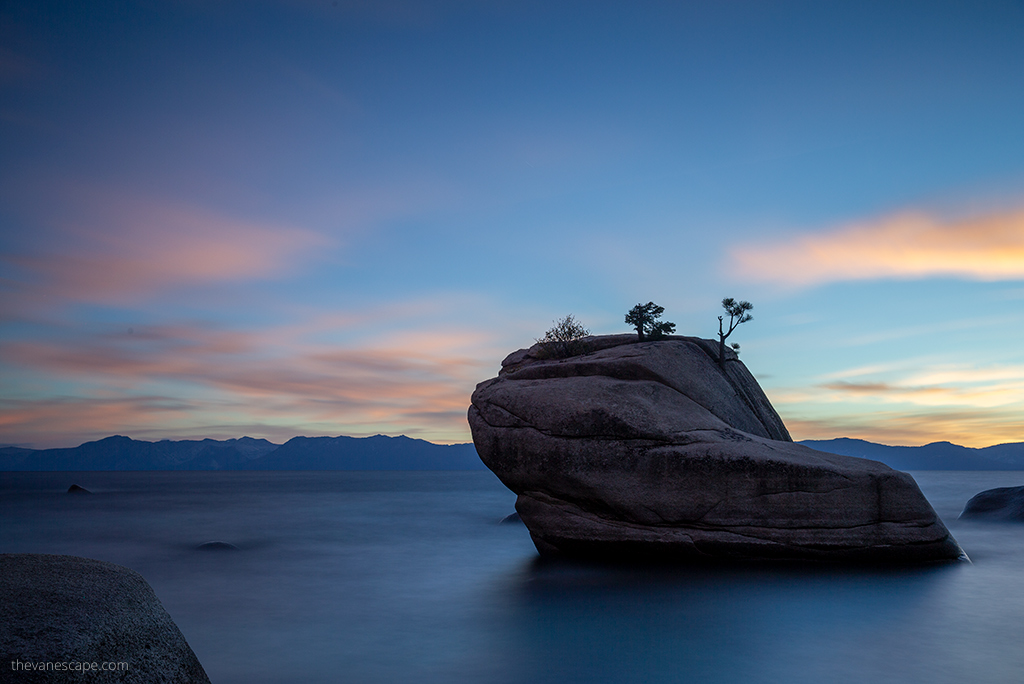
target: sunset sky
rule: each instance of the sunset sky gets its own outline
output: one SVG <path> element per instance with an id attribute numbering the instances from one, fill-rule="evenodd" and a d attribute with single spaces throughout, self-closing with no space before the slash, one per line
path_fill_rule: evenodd
<path id="1" fill-rule="evenodd" d="M 681 334 L 714 337 L 722 297 L 751 300 L 754 318 L 731 337 L 796 439 L 850 436 L 897 445 L 947 440 L 970 446 L 1024 441 L 1024 2 L 598 2 L 340 0 L 55 2 L 14 0 L 0 6 L 0 444 L 67 446 L 117 433 L 140 439 L 402 434 L 442 442 L 469 441 L 466 411 L 474 384 L 495 375 L 505 354 L 533 343 L 557 319 L 571 312 L 596 334 L 627 332 L 623 314 L 636 303 L 654 300 Z"/>

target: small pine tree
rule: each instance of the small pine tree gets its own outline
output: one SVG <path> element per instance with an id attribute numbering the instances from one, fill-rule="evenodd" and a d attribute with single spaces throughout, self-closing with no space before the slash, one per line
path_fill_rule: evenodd
<path id="1" fill-rule="evenodd" d="M 645 304 L 636 304 L 625 316 L 625 322 L 633 326 L 637 330 L 639 341 L 647 339 L 657 339 L 673 333 L 676 327 L 674 323 L 658 321 L 664 311 L 664 307 L 649 302 Z"/>
<path id="2" fill-rule="evenodd" d="M 721 303 L 729 317 L 728 330 L 724 330 L 723 316 L 718 316 L 720 341 L 719 346 L 719 365 L 724 369 L 725 356 L 724 358 L 725 341 L 738 325 L 752 320 L 752 316 L 748 312 L 754 307 L 750 302 L 744 301 L 737 302 L 732 298 L 724 298 Z M 737 351 L 739 350 L 739 345 L 734 343 L 730 346 Z"/>

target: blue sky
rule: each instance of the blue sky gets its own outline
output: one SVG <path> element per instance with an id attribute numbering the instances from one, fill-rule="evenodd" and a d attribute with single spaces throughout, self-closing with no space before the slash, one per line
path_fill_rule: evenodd
<path id="1" fill-rule="evenodd" d="M 973 446 L 1024 440 L 1024 2 L 324 2 L 136 1 L 83 3 L 8 2 L 0 7 L 0 443 L 63 447 L 118 432 L 135 438 L 403 434 L 444 442 L 469 440 L 465 412 L 474 384 L 494 375 L 504 354 L 532 343 L 557 319 L 571 312 L 595 333 L 625 332 L 624 313 L 637 302 L 656 301 L 683 334 L 713 337 L 723 296 L 753 301 L 755 319 L 734 333 L 742 354 L 796 438 L 858 437 L 899 445 L 948 440 Z"/>

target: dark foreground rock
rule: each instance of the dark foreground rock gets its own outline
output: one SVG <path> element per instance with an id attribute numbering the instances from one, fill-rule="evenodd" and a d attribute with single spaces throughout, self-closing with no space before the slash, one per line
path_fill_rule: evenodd
<path id="1" fill-rule="evenodd" d="M 516 506 L 540 553 L 628 560 L 642 558 L 699 559 L 790 559 L 897 562 L 953 560 L 963 553 L 910 476 L 874 461 L 819 452 L 792 442 L 785 426 L 750 373 L 729 349 L 723 371 L 717 361 L 717 342 L 683 337 L 638 343 L 633 335 L 588 338 L 584 354 L 565 359 L 544 359 L 540 346 L 510 354 L 498 377 L 477 385 L 468 414 L 475 445 L 482 460 L 518 497 Z"/>
<path id="2" fill-rule="evenodd" d="M 999 488 L 984 491 L 976 495 L 969 500 L 959 517 L 963 519 L 979 519 L 1017 521 L 1024 521 L 1024 486 Z"/>
<path id="3" fill-rule="evenodd" d="M 0 652 L 3 656 L 1 681 L 62 683 L 71 682 L 162 684 L 209 684 L 209 680 L 197 658 L 147 582 L 136 571 L 109 563 L 71 556 L 27 554 L 0 554 Z"/>

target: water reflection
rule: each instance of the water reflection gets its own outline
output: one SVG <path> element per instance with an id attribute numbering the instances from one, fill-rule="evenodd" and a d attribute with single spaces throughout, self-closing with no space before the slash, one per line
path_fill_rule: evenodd
<path id="1" fill-rule="evenodd" d="M 517 681 L 778 682 L 864 681 L 879 674 L 877 664 L 864 653 L 897 652 L 917 639 L 907 625 L 917 625 L 947 581 L 965 570 L 962 564 L 888 568 L 844 568 L 828 566 L 784 565 L 627 568 L 578 563 L 533 561 L 519 570 L 506 603 L 510 619 L 505 641 L 518 653 Z M 915 681 L 915 671 L 925 671 L 927 658 L 884 658 L 891 678 L 893 666 L 900 670 L 900 681 Z"/>

